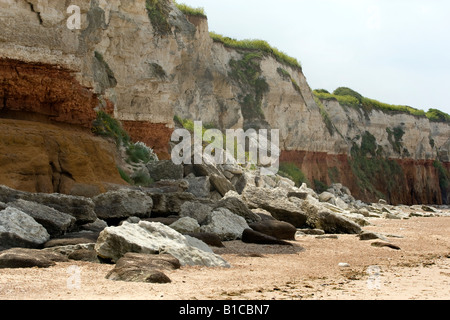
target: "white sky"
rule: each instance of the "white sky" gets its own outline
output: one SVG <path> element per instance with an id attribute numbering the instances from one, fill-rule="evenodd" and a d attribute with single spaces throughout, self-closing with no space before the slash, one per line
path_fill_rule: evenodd
<path id="1" fill-rule="evenodd" d="M 302 63 L 304 73 L 312 89 L 324 88 L 331 92 L 341 86 L 350 87 L 363 95 L 386 103 L 407 105 L 424 110 L 434 107 L 450 114 L 450 1 L 445 0 L 263 0 L 177 0 L 193 7 L 203 7 L 208 17 L 210 30 L 237 39 L 263 39 L 287 54 L 296 58 Z"/>

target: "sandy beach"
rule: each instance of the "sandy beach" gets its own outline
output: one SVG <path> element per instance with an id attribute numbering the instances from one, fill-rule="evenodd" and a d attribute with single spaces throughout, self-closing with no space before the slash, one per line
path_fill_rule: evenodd
<path id="1" fill-rule="evenodd" d="M 0 269 L 0 300 L 7 300 L 446 300 L 450 299 L 450 218 L 415 218 L 407 220 L 372 220 L 373 225 L 364 229 L 388 235 L 390 243 L 400 246 L 401 250 L 373 247 L 370 241 L 361 241 L 356 235 L 338 235 L 337 239 L 330 238 L 319 239 L 314 236 L 299 236 L 292 247 L 250 245 L 237 241 L 226 243 L 226 248 L 215 249 L 216 253 L 220 254 L 233 266 L 229 269 L 186 267 L 166 273 L 173 282 L 169 284 L 152 284 L 117 282 L 105 279 L 105 275 L 112 269 L 111 265 L 80 262 L 60 263 L 48 269 Z"/>

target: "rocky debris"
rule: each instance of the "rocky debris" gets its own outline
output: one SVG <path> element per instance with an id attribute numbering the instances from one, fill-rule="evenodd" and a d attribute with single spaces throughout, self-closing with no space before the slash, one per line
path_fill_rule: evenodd
<path id="1" fill-rule="evenodd" d="M 155 182 L 163 180 L 179 180 L 183 179 L 184 175 L 184 165 L 175 165 L 172 161 L 168 160 L 161 160 L 163 161 L 150 162 L 147 166 L 150 176 Z"/>
<path id="2" fill-rule="evenodd" d="M 125 220 L 130 217 L 150 218 L 153 206 L 153 201 L 151 196 L 141 191 L 126 189 L 122 189 L 117 191 L 111 191 L 100 195 L 93 198 L 93 202 L 95 203 L 95 212 L 98 218 L 107 221 L 113 219 Z"/>
<path id="3" fill-rule="evenodd" d="M 224 174 L 214 163 L 213 159 L 208 158 L 204 155 L 202 164 L 194 164 L 193 167 L 196 176 L 200 176 L 209 177 L 211 184 L 221 195 L 221 196 L 225 196 L 229 191 L 235 191 L 235 188 L 231 182 Z"/>
<path id="4" fill-rule="evenodd" d="M 73 226 L 77 220 L 73 216 L 60 212 L 54 209 L 41 204 L 20 199 L 16 201 L 9 204 L 10 207 L 15 208 L 27 214 L 44 227 L 52 237 L 55 237 L 64 234 L 70 230 Z"/>
<path id="5" fill-rule="evenodd" d="M 162 272 L 165 271 L 178 270 L 181 266 L 179 260 L 170 255 L 166 254 L 155 255 L 132 253 L 127 253 L 118 261 L 113 270 L 112 270 L 107 274 L 106 278 L 110 280 L 119 281 L 153 283 L 158 283 L 160 284 L 169 283 L 172 281 Z"/>
<path id="6" fill-rule="evenodd" d="M 263 220 L 265 221 L 256 222 L 249 224 L 249 227 L 255 231 L 259 232 L 277 239 L 284 240 L 295 240 L 295 237 L 297 230 L 294 226 L 288 223 L 280 221 L 274 220 Z"/>
<path id="7" fill-rule="evenodd" d="M 32 268 L 36 267 L 41 268 L 47 268 L 56 265 L 56 262 L 66 262 L 69 260 L 62 255 L 54 252 L 48 252 L 41 250 L 21 248 L 13 248 L 8 250 L 0 252 L 0 268 Z"/>
<path id="8" fill-rule="evenodd" d="M 218 208 L 208 217 L 207 224 L 202 226 L 201 229 L 202 232 L 212 233 L 216 234 L 220 237 L 222 241 L 228 241 L 241 239 L 243 231 L 249 227 L 245 219 L 235 214 L 229 210 L 225 208 Z"/>
<path id="9" fill-rule="evenodd" d="M 364 241 L 369 240 L 373 240 L 377 239 L 386 240 L 386 238 L 382 235 L 377 233 L 366 231 L 362 231 L 358 236 L 360 240 Z"/>
<path id="10" fill-rule="evenodd" d="M 324 235 L 325 233 L 325 231 L 320 229 L 300 229 L 296 232 L 301 233 L 301 235 Z"/>
<path id="11" fill-rule="evenodd" d="M 21 211 L 11 207 L 8 208 L 0 212 L 0 248 L 7 249 L 16 247 L 33 248 L 39 248 L 50 239 L 50 235 L 44 227 L 35 221 L 32 217 Z"/>
<path id="12" fill-rule="evenodd" d="M 173 193 L 148 193 L 152 197 L 153 203 L 153 207 L 152 212 L 160 216 L 179 215 L 181 211 L 181 206 L 186 202 L 192 202 L 196 200 L 195 196 L 193 194 L 185 192 L 177 192 Z"/>
<path id="13" fill-rule="evenodd" d="M 278 238 L 256 231 L 252 229 L 245 229 L 243 232 L 242 237 L 242 241 L 245 243 L 249 243 L 265 245 L 275 245 L 292 246 L 292 244 L 286 241 L 278 239 Z"/>
<path id="14" fill-rule="evenodd" d="M 108 227 L 101 233 L 95 247 L 97 253 L 101 258 L 117 261 L 128 252 L 152 254 L 159 254 L 166 253 L 170 254 L 179 260 L 182 265 L 216 267 L 229 267 L 228 263 L 220 257 L 216 255 L 211 251 L 207 252 L 190 245 L 186 237 L 177 232 L 171 228 L 160 223 L 151 223 L 142 221 L 138 224 L 123 223 L 120 227 Z"/>

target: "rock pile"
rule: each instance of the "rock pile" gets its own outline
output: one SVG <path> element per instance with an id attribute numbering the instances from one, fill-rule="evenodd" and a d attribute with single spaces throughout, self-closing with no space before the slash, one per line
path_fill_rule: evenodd
<path id="1" fill-rule="evenodd" d="M 408 219 L 412 217 L 426 217 L 446 215 L 441 209 L 427 206 L 390 206 L 384 200 L 374 204 L 367 204 L 355 199 L 347 188 L 339 184 L 332 185 L 325 193 L 317 194 L 305 185 L 298 188 L 288 179 L 278 176 L 261 176 L 256 171 L 233 165 L 217 166 L 212 164 L 177 166 L 169 161 L 159 161 L 148 166 L 149 172 L 156 181 L 150 188 L 121 187 L 91 198 L 70 196 L 59 194 L 38 194 L 23 192 L 0 186 L 0 268 L 25 267 L 48 267 L 60 262 L 75 260 L 114 264 L 115 268 L 106 277 L 112 280 L 166 283 L 171 281 L 163 273 L 184 266 L 231 267 L 223 258 L 214 252 L 214 247 L 223 247 L 226 241 L 238 241 L 263 245 L 295 245 L 296 236 L 334 237 L 338 234 L 356 234 L 362 241 L 377 240 L 391 248 L 400 249 L 386 240 L 382 235 L 365 232 L 363 227 L 371 224 L 371 219 Z"/>

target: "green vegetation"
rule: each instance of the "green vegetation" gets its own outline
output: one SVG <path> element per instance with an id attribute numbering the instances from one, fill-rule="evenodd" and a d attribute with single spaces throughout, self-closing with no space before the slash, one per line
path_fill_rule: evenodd
<path id="1" fill-rule="evenodd" d="M 360 188 L 380 198 L 385 198 L 386 196 L 377 189 L 376 185 L 386 185 L 388 192 L 391 192 L 394 188 L 399 187 L 398 183 L 401 179 L 403 175 L 402 167 L 395 161 L 384 158 L 382 154 L 382 148 L 378 146 L 375 137 L 368 132 L 365 132 L 362 137 L 361 147 L 354 143 L 349 161 L 353 173 L 357 179 L 357 183 Z"/>
<path id="2" fill-rule="evenodd" d="M 291 74 L 289 72 L 282 68 L 277 68 L 277 71 L 282 78 L 287 81 L 290 81 L 292 84 L 295 90 L 301 95 L 302 95 L 300 87 L 296 81 L 296 80 L 292 78 Z"/>
<path id="3" fill-rule="evenodd" d="M 388 134 L 388 139 L 391 144 L 393 147 L 394 151 L 400 154 L 401 154 L 403 145 L 402 143 L 402 139 L 405 133 L 403 129 L 401 127 L 397 127 L 392 131 L 391 129 L 387 128 L 386 130 Z"/>
<path id="4" fill-rule="evenodd" d="M 426 115 L 430 121 L 435 122 L 443 122 L 450 123 L 450 115 L 436 109 L 430 109 L 427 113 Z"/>
<path id="5" fill-rule="evenodd" d="M 122 127 L 120 123 L 105 112 L 100 110 L 97 114 L 97 119 L 93 122 L 92 132 L 97 135 L 109 138 L 113 138 L 118 146 L 123 145 L 128 145 L 130 142 L 130 138 L 128 134 Z"/>
<path id="6" fill-rule="evenodd" d="M 222 43 L 226 47 L 248 51 L 255 51 L 261 53 L 265 55 L 270 55 L 274 57 L 279 62 L 287 65 L 292 67 L 301 69 L 301 63 L 296 59 L 287 55 L 287 54 L 273 47 L 267 42 L 263 40 L 253 40 L 249 39 L 245 40 L 238 40 L 227 37 L 211 32 L 210 35 L 212 39 L 216 42 Z"/>
<path id="7" fill-rule="evenodd" d="M 264 115 L 261 107 L 262 105 L 263 95 L 269 90 L 269 86 L 262 74 L 260 64 L 262 57 L 262 53 L 258 52 L 250 52 L 245 54 L 241 60 L 236 60 L 232 59 L 229 64 L 231 69 L 229 76 L 233 79 L 238 82 L 241 87 L 246 94 L 240 98 L 240 102 L 244 119 L 264 119 Z"/>
<path id="8" fill-rule="evenodd" d="M 296 186 L 299 187 L 304 183 L 305 183 L 310 186 L 310 183 L 305 175 L 295 164 L 291 163 L 281 163 L 280 166 L 278 175 L 288 178 L 295 182 Z"/>
<path id="9" fill-rule="evenodd" d="M 439 160 L 435 160 L 433 164 L 436 169 L 438 170 L 439 182 L 441 190 L 443 195 L 446 195 L 449 191 L 450 193 L 450 176 L 447 172 L 447 171 L 443 165 Z"/>
<path id="10" fill-rule="evenodd" d="M 191 7 L 185 4 L 180 4 L 176 2 L 175 3 L 178 9 L 186 15 L 205 17 L 206 17 L 205 11 L 203 7 L 195 8 Z"/>
<path id="11" fill-rule="evenodd" d="M 157 161 L 158 159 L 157 155 L 148 147 L 143 142 L 132 143 L 128 134 L 122 127 L 119 121 L 113 118 L 104 111 L 99 111 L 97 114 L 97 118 L 94 122 L 92 128 L 92 132 L 97 135 L 107 138 L 110 138 L 114 140 L 118 148 L 124 147 L 127 157 L 126 162 L 131 165 L 136 164 L 146 164 L 152 161 Z M 149 182 L 149 179 L 138 174 L 131 175 L 132 177 L 128 176 L 123 168 L 118 167 L 119 173 L 123 180 L 130 184 L 139 185 L 144 185 L 144 183 Z"/>
<path id="12" fill-rule="evenodd" d="M 315 96 L 314 98 L 317 105 L 318 105 L 323 121 L 325 124 L 331 136 L 333 136 L 335 132 L 335 128 L 327 111 L 325 107 L 322 103 L 320 99 Z"/>
<path id="13" fill-rule="evenodd" d="M 173 31 L 168 21 L 169 9 L 161 0 L 146 0 L 146 7 L 149 18 L 154 28 L 156 33 L 161 36 L 169 34 Z"/>
<path id="14" fill-rule="evenodd" d="M 394 105 L 383 103 L 373 99 L 367 98 L 352 89 L 344 87 L 340 87 L 331 94 L 326 90 L 322 89 L 314 90 L 314 95 L 321 100 L 337 100 L 342 106 L 354 108 L 365 112 L 369 112 L 375 109 L 385 112 L 404 113 L 419 117 L 427 117 L 430 121 L 439 122 L 445 122 L 450 123 L 450 115 L 435 109 L 431 109 L 426 113 L 425 111 L 402 105 Z"/>
<path id="15" fill-rule="evenodd" d="M 314 184 L 316 193 L 320 194 L 328 190 L 329 188 L 326 183 L 321 182 L 323 181 L 318 180 L 314 180 Z"/>
<path id="16" fill-rule="evenodd" d="M 328 176 L 332 184 L 340 182 L 340 175 L 339 171 L 337 167 L 331 167 L 333 168 L 328 168 Z"/>

